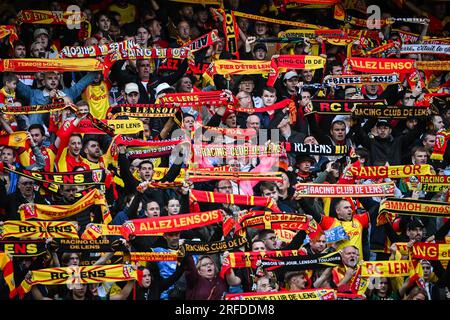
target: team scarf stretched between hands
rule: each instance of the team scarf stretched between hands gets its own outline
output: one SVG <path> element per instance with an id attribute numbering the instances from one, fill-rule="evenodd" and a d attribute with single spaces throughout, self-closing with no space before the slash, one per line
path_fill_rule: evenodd
<path id="1" fill-rule="evenodd" d="M 105 196 L 97 189 L 93 189 L 75 203 L 71 205 L 48 205 L 31 203 L 27 203 L 20 206 L 19 211 L 22 220 L 36 219 L 43 220 L 59 220 L 73 216 L 83 211 L 87 208 L 93 205 L 97 205 L 100 206 L 104 223 L 109 224 L 112 220 L 111 216 Z"/>
<path id="2" fill-rule="evenodd" d="M 10 221 L 5 221 L 2 227 L 1 237 L 2 239 L 11 237 L 20 238 L 78 238 L 77 229 L 77 222 L 59 221 L 24 221 L 8 220 Z"/>
<path id="3" fill-rule="evenodd" d="M 225 300 L 336 300 L 336 291 L 333 289 L 310 289 L 306 290 L 302 290 L 281 292 L 271 293 L 257 293 L 249 292 L 230 294 L 225 294 Z"/>
<path id="4" fill-rule="evenodd" d="M 83 284 L 125 281 L 134 280 L 138 280 L 138 272 L 130 265 L 107 265 L 103 266 L 74 266 L 62 268 L 48 268 L 35 270 L 31 271 L 31 275 L 30 279 L 25 279 L 16 289 L 14 297 L 17 293 L 21 299 L 30 291 L 33 285 L 41 284 L 42 285 L 58 285 L 65 284 L 73 286 Z"/>
<path id="5" fill-rule="evenodd" d="M 323 185 L 325 184 L 305 183 L 299 183 L 295 185 L 296 193 L 302 197 L 330 197 L 334 198 L 347 196 L 352 197 L 376 197 L 393 196 L 395 188 L 394 183 L 390 182 L 391 183 L 369 184 L 331 184 Z"/>

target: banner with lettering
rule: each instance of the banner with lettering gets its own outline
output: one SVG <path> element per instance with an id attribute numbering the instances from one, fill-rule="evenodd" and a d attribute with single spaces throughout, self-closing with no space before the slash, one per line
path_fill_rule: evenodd
<path id="1" fill-rule="evenodd" d="M 361 266 L 361 273 L 362 277 L 396 277 L 409 276 L 415 269 L 412 264 L 410 260 L 395 260 L 391 261 L 364 261 Z"/>
<path id="2" fill-rule="evenodd" d="M 410 190 L 421 190 L 427 192 L 440 192 L 444 191 L 450 187 L 450 176 L 436 175 L 424 175 L 422 176 L 417 176 L 414 180 L 410 179 L 410 182 L 407 186 L 410 187 Z M 417 183 L 414 182 L 417 181 Z"/>
<path id="3" fill-rule="evenodd" d="M 271 63 L 272 71 L 269 75 L 267 83 L 268 86 L 273 86 L 278 76 L 279 72 L 289 69 L 320 69 L 324 68 L 326 60 L 325 58 L 319 56 L 301 55 L 279 55 L 278 57 L 272 58 Z"/>
<path id="4" fill-rule="evenodd" d="M 329 86 L 333 83 L 339 86 L 352 86 L 360 84 L 369 85 L 392 84 L 399 83 L 400 81 L 399 75 L 396 73 L 391 74 L 374 74 L 352 75 L 337 75 L 329 76 L 323 83 Z"/>
<path id="5" fill-rule="evenodd" d="M 224 172 L 220 172 L 213 170 L 209 171 L 201 170 L 191 169 L 187 171 L 189 181 L 198 182 L 214 180 L 222 180 L 245 181 L 267 181 L 282 182 L 282 177 L 281 172 L 260 172 L 256 174 L 253 172 L 242 172 L 234 171 Z"/>
<path id="6" fill-rule="evenodd" d="M 167 94 L 157 100 L 156 103 L 161 103 L 166 107 L 175 104 L 180 107 L 196 106 L 211 105 L 216 105 L 220 106 L 229 104 L 234 102 L 233 101 L 229 101 L 227 95 L 222 91 L 215 91 L 200 92 L 186 93 L 179 93 Z"/>
<path id="7" fill-rule="evenodd" d="M 231 294 L 225 294 L 225 300 L 336 300 L 336 291 L 333 289 L 312 289 L 310 290 L 288 291 L 283 292 L 269 293 L 258 293 L 250 292 Z"/>
<path id="8" fill-rule="evenodd" d="M 393 196 L 394 194 L 395 186 L 393 182 L 388 183 L 372 184 L 334 184 L 330 185 L 310 183 L 297 183 L 295 186 L 296 194 L 301 197 L 330 197 L 334 198 L 347 197 L 378 197 Z"/>
<path id="9" fill-rule="evenodd" d="M 446 55 L 450 55 L 450 45 L 442 44 L 403 44 L 401 48 L 401 54 L 427 54 Z"/>
<path id="10" fill-rule="evenodd" d="M 246 245 L 248 242 L 245 237 L 237 237 L 232 239 L 220 241 L 210 242 L 186 241 L 183 244 L 180 248 L 180 251 L 185 254 L 199 254 L 197 255 L 212 254 L 227 251 L 231 251 Z"/>
<path id="11" fill-rule="evenodd" d="M 437 260 L 441 261 L 446 260 L 450 260 L 450 244 L 446 243 L 414 243 L 412 249 L 412 258 L 414 259 Z"/>
<path id="12" fill-rule="evenodd" d="M 131 39 L 130 39 L 119 42 L 113 42 L 108 44 L 87 46 L 65 46 L 59 53 L 58 58 L 85 58 L 92 57 L 105 56 L 109 54 L 110 52 L 118 50 L 122 50 L 130 48 L 134 49 L 138 49 L 141 47 Z"/>
<path id="13" fill-rule="evenodd" d="M 245 143 L 247 144 L 233 145 L 207 144 L 193 144 L 195 155 L 202 157 L 223 157 L 221 158 L 230 157 L 263 157 L 261 156 L 281 157 L 286 155 L 285 151 L 280 144 L 276 144 L 272 143 L 265 145 L 257 145 L 251 144 Z"/>
<path id="14" fill-rule="evenodd" d="M 115 245 L 115 249 L 114 250 L 112 244 L 109 239 L 95 240 L 73 239 L 58 239 L 49 243 L 48 245 L 50 249 L 56 252 L 110 252 L 119 251 L 119 245 Z M 124 247 L 121 249 L 125 249 Z"/>
<path id="15" fill-rule="evenodd" d="M 402 198 L 402 199 L 391 198 L 387 198 L 384 202 L 382 202 L 379 208 L 379 214 L 377 218 L 377 226 L 387 223 L 386 222 L 385 214 L 394 214 L 414 216 L 435 217 L 450 217 L 450 204 L 436 201 L 419 200 Z"/>
<path id="16" fill-rule="evenodd" d="M 275 212 L 279 212 L 279 210 L 272 198 L 268 197 L 254 196 L 241 195 L 233 194 L 227 194 L 216 192 L 212 192 L 197 190 L 190 190 L 190 202 L 196 202 L 219 203 L 223 203 L 240 205 L 257 206 L 263 206 L 268 208 Z"/>
<path id="17" fill-rule="evenodd" d="M 1 238 L 8 238 L 12 237 L 19 238 L 78 238 L 77 229 L 77 222 L 57 221 L 23 221 L 9 220 L 4 222 L 2 228 Z"/>
<path id="18" fill-rule="evenodd" d="M 5 105 L 0 108 L 1 112 L 5 114 L 11 115 L 18 114 L 36 114 L 53 112 L 62 110 L 71 107 L 71 105 L 56 103 L 58 104 L 37 105 L 27 106 L 23 106 Z"/>
<path id="19" fill-rule="evenodd" d="M 32 58 L 25 58 L 21 59 L 17 58 L 18 59 L 6 59 L 0 60 L 0 72 L 49 72 L 53 71 L 57 72 L 76 71 L 104 71 L 104 64 L 98 60 L 91 58 L 69 59 L 54 59 Z"/>
<path id="20" fill-rule="evenodd" d="M 415 176 L 423 176 L 432 174 L 432 169 L 431 165 L 426 164 L 424 165 L 408 165 L 386 166 L 369 166 L 359 167 L 353 166 L 349 167 L 344 174 L 344 177 L 348 178 L 361 179 L 372 179 L 389 178 L 394 179 L 405 178 Z"/>
<path id="21" fill-rule="evenodd" d="M 312 99 L 311 102 L 312 110 L 305 110 L 306 114 L 310 113 L 315 112 L 319 114 L 329 114 L 333 115 L 344 114 L 352 114 L 353 111 L 357 109 L 374 109 L 377 107 L 385 108 L 387 103 L 383 100 L 378 99 L 372 100 L 365 99 L 363 100 L 358 99 L 352 100 L 320 100 Z"/>
<path id="22" fill-rule="evenodd" d="M 93 189 L 75 203 L 71 205 L 48 205 L 32 203 L 27 203 L 20 205 L 19 210 L 21 220 L 37 219 L 44 220 L 57 220 L 67 218 L 77 214 L 83 211 L 87 208 L 93 205 L 96 205 L 100 206 L 104 223 L 109 224 L 112 220 L 108 205 L 105 196 L 97 189 Z"/>
<path id="23" fill-rule="evenodd" d="M 122 225 L 115 225 L 97 224 L 91 223 L 87 225 L 85 230 L 81 236 L 81 239 L 86 240 L 93 240 L 97 239 L 102 236 L 112 235 L 115 236 L 121 236 L 126 237 L 127 234 L 125 229 L 124 229 Z"/>
<path id="24" fill-rule="evenodd" d="M 16 292 L 22 299 L 26 293 L 30 291 L 32 286 L 37 284 L 46 285 L 58 285 L 65 284 L 73 287 L 74 286 L 80 284 L 111 282 L 134 280 L 138 280 L 138 272 L 130 265 L 107 265 L 103 266 L 77 266 L 40 269 L 31 271 L 31 280 L 24 280 L 16 290 Z"/>
<path id="25" fill-rule="evenodd" d="M 226 75 L 256 74 L 268 74 L 271 70 L 271 61 L 245 60 L 215 60 L 213 63 L 213 74 Z"/>
<path id="26" fill-rule="evenodd" d="M 5 240 L 0 240 L 0 252 L 8 254 L 14 257 L 27 257 L 38 256 L 47 252 L 45 240 L 44 239 L 40 240 L 30 240 L 9 239 Z"/>
<path id="27" fill-rule="evenodd" d="M 152 235 L 168 232 L 174 232 L 192 229 L 212 224 L 222 222 L 223 220 L 222 213 L 218 210 L 211 211 L 185 214 L 180 214 L 173 216 L 168 216 L 149 218 L 136 219 L 128 221 L 123 225 L 126 233 L 138 236 Z"/>
<path id="28" fill-rule="evenodd" d="M 403 59 L 371 58 L 367 58 L 351 57 L 347 59 L 349 64 L 352 68 L 352 70 L 357 71 L 369 73 L 395 73 L 393 72 L 402 73 L 411 73 L 415 71 L 415 60 L 411 59 Z"/>
<path id="29" fill-rule="evenodd" d="M 306 155 L 334 156 L 342 156 L 350 154 L 350 148 L 346 145 L 332 145 L 310 144 L 295 143 L 286 142 L 284 145 L 286 152 L 289 152 L 297 154 Z"/>
<path id="30" fill-rule="evenodd" d="M 177 261 L 178 257 L 179 257 L 177 252 L 130 252 L 130 260 L 133 261 L 144 261 L 148 262 L 163 261 Z"/>
<path id="31" fill-rule="evenodd" d="M 340 265 L 342 261 L 341 255 L 338 251 L 326 254 L 309 255 L 303 256 L 275 257 L 268 257 L 262 258 L 260 266 L 268 271 L 276 270 L 289 271 L 305 270 L 314 269 L 321 269 L 329 267 L 334 267 Z"/>
<path id="32" fill-rule="evenodd" d="M 126 104 L 122 104 L 112 107 L 108 112 L 108 118 L 114 119 L 120 116 L 124 116 L 141 118 L 156 117 L 174 117 L 179 108 L 170 107 L 159 104 L 138 104 L 132 105 Z"/>

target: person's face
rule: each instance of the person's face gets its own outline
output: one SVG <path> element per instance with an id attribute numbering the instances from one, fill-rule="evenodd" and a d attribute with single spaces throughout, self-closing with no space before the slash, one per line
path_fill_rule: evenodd
<path id="1" fill-rule="evenodd" d="M 417 124 L 418 123 L 417 119 L 409 119 L 406 121 L 406 125 L 409 130 L 415 129 L 414 128 Z"/>
<path id="2" fill-rule="evenodd" d="M 391 134 L 392 130 L 390 127 L 382 125 L 383 126 L 378 126 L 376 127 L 378 136 L 383 139 L 387 138 Z"/>
<path id="3" fill-rule="evenodd" d="M 407 236 L 408 236 L 410 240 L 414 240 L 419 242 L 422 240 L 423 236 L 423 228 L 421 227 L 417 227 L 412 229 L 407 229 Z"/>
<path id="4" fill-rule="evenodd" d="M 303 173 L 309 173 L 311 168 L 311 163 L 308 161 L 303 161 L 298 164 L 298 169 Z"/>
<path id="5" fill-rule="evenodd" d="M 160 208 L 158 203 L 154 201 L 152 201 L 148 203 L 146 209 L 146 216 L 151 218 L 152 217 L 159 217 L 160 215 Z"/>
<path id="6" fill-rule="evenodd" d="M 145 123 L 144 124 L 144 136 L 147 138 L 151 137 L 150 136 L 150 129 L 149 124 Z"/>
<path id="7" fill-rule="evenodd" d="M 238 24 L 238 25 L 243 32 L 246 32 L 247 31 L 249 26 L 249 22 L 248 19 L 239 17 L 237 22 Z"/>
<path id="8" fill-rule="evenodd" d="M 217 189 L 219 193 L 232 194 L 232 186 L 230 181 L 222 180 L 223 181 L 219 181 L 217 188 Z"/>
<path id="9" fill-rule="evenodd" d="M 265 36 L 268 30 L 268 27 L 266 23 L 264 22 L 256 22 L 255 25 L 255 32 L 256 36 Z"/>
<path id="10" fill-rule="evenodd" d="M 195 122 L 193 117 L 185 117 L 183 120 L 183 125 L 186 130 L 191 131 L 194 129 L 194 122 Z"/>
<path id="11" fill-rule="evenodd" d="M 180 37 L 182 40 L 186 40 L 189 38 L 190 34 L 190 27 L 188 23 L 184 21 L 183 21 L 178 24 L 178 33 Z"/>
<path id="12" fill-rule="evenodd" d="M 259 130 L 260 126 L 260 121 L 259 117 L 255 115 L 252 115 L 248 117 L 246 122 L 247 126 L 247 128 L 252 128 L 256 130 Z"/>
<path id="13" fill-rule="evenodd" d="M 267 55 L 267 52 L 263 49 L 258 49 L 254 51 L 254 56 L 256 60 L 265 60 Z"/>
<path id="14" fill-rule="evenodd" d="M 302 92 L 301 95 L 301 99 L 300 104 L 303 106 L 305 106 L 309 104 L 311 100 L 311 96 L 310 92 L 309 92 L 305 91 L 307 92 Z"/>
<path id="15" fill-rule="evenodd" d="M 302 75 L 306 82 L 311 82 L 313 77 L 313 75 L 312 70 L 303 70 L 302 73 Z"/>
<path id="16" fill-rule="evenodd" d="M 69 142 L 68 149 L 71 154 L 76 157 L 79 156 L 82 146 L 82 142 L 80 137 L 76 136 L 71 136 L 69 140 Z"/>
<path id="17" fill-rule="evenodd" d="M 372 95 L 376 95 L 378 91 L 378 86 L 376 85 L 366 85 L 366 90 L 368 94 Z"/>
<path id="18" fill-rule="evenodd" d="M 278 248 L 278 241 L 277 237 L 275 233 L 270 233 L 266 235 L 266 236 L 263 240 L 265 244 L 266 249 L 269 250 L 277 250 Z"/>
<path id="19" fill-rule="evenodd" d="M 448 124 L 449 122 L 450 124 L 450 109 L 446 110 L 446 111 L 444 116 Z"/>
<path id="20" fill-rule="evenodd" d="M 98 45 L 98 41 L 97 38 L 93 37 L 88 38 L 85 42 L 86 47 L 87 46 L 91 46 Z"/>
<path id="21" fill-rule="evenodd" d="M 141 28 L 138 28 L 136 36 L 136 40 L 139 44 L 146 45 L 149 38 L 149 33 L 147 29 L 143 27 L 139 27 Z"/>
<path id="22" fill-rule="evenodd" d="M 180 89 L 181 92 L 191 92 L 191 91 L 193 87 L 191 79 L 187 77 L 183 77 L 181 80 Z"/>
<path id="23" fill-rule="evenodd" d="M 24 197 L 28 198 L 32 196 L 34 192 L 34 186 L 35 184 L 33 180 L 24 177 L 20 177 L 18 185 L 18 187 L 20 191 Z"/>
<path id="24" fill-rule="evenodd" d="M 226 125 L 230 128 L 236 128 L 237 126 L 236 114 L 234 113 L 233 113 L 229 115 L 225 122 Z"/>
<path id="25" fill-rule="evenodd" d="M 345 99 L 354 99 L 355 96 L 357 96 L 357 90 L 354 88 L 349 88 L 345 90 Z"/>
<path id="26" fill-rule="evenodd" d="M 310 246 L 314 253 L 320 253 L 325 250 L 327 245 L 326 241 L 326 237 L 325 235 L 321 235 L 318 239 L 311 240 L 311 242 Z"/>
<path id="27" fill-rule="evenodd" d="M 179 214 L 181 206 L 179 201 L 175 199 L 170 199 L 167 206 L 168 214 L 171 215 L 175 215 Z"/>
<path id="28" fill-rule="evenodd" d="M 331 130 L 331 135 L 334 141 L 344 141 L 346 136 L 346 124 L 337 122 L 333 124 Z"/>
<path id="29" fill-rule="evenodd" d="M 35 39 L 35 41 L 41 43 L 44 48 L 47 48 L 49 40 L 48 36 L 45 34 L 42 34 L 38 35 Z"/>
<path id="30" fill-rule="evenodd" d="M 251 93 L 253 90 L 255 86 L 253 81 L 249 80 L 245 80 L 245 81 L 240 82 L 239 86 L 239 90 L 242 91 L 249 93 Z"/>
<path id="31" fill-rule="evenodd" d="M 282 177 L 282 181 L 280 182 L 276 182 L 279 189 L 279 190 L 284 192 L 285 191 L 289 188 L 290 184 L 289 182 L 289 178 L 284 171 L 281 175 Z"/>
<path id="32" fill-rule="evenodd" d="M 295 76 L 289 79 L 285 80 L 285 84 L 286 84 L 287 91 L 291 93 L 296 92 L 296 85 L 298 84 L 299 80 L 299 78 Z"/>
<path id="33" fill-rule="evenodd" d="M 12 164 L 15 160 L 15 158 L 13 150 L 9 148 L 4 148 L 1 153 L 1 158 L 3 163 L 8 164 Z"/>
<path id="34" fill-rule="evenodd" d="M 147 288 L 149 288 L 151 284 L 151 280 L 152 282 L 150 271 L 148 269 L 144 269 L 142 275 L 142 287 Z"/>
<path id="35" fill-rule="evenodd" d="M 359 250 L 355 248 L 351 247 L 345 247 L 342 252 L 342 261 L 344 265 L 354 268 L 357 264 L 359 260 Z"/>
<path id="36" fill-rule="evenodd" d="M 240 106 L 246 108 L 251 108 L 252 106 L 252 101 L 250 93 L 249 93 L 245 91 L 240 91 L 236 96 L 236 97 L 239 101 Z"/>
<path id="37" fill-rule="evenodd" d="M 75 201 L 75 197 L 77 190 L 76 186 L 72 186 L 66 185 L 62 187 L 62 192 L 61 190 L 62 195 L 66 202 L 67 202 L 71 203 Z"/>
<path id="38" fill-rule="evenodd" d="M 80 299 L 83 299 L 85 297 L 87 290 L 87 286 L 86 284 L 82 284 L 78 286 L 75 286 L 72 291 L 74 296 Z"/>
<path id="39" fill-rule="evenodd" d="M 419 293 L 413 297 L 412 300 L 418 300 L 425 301 L 426 299 L 425 295 L 423 293 Z"/>
<path id="40" fill-rule="evenodd" d="M 208 18 L 208 12 L 206 10 L 202 10 L 197 12 L 197 20 L 201 23 L 203 24 L 207 22 Z"/>
<path id="41" fill-rule="evenodd" d="M 52 90 L 57 88 L 59 84 L 59 77 L 57 74 L 53 73 L 45 73 L 44 76 L 44 85 L 47 90 Z"/>
<path id="42" fill-rule="evenodd" d="M 78 106 L 77 109 L 78 113 L 82 116 L 84 116 L 88 114 L 89 114 L 89 106 L 87 105 L 80 105 L 82 106 Z"/>
<path id="43" fill-rule="evenodd" d="M 14 57 L 17 58 L 25 58 L 26 56 L 26 47 L 22 45 L 17 45 L 14 49 Z"/>
<path id="44" fill-rule="evenodd" d="M 147 181 L 151 180 L 153 176 L 154 172 L 153 165 L 149 163 L 145 163 L 141 165 L 139 169 L 139 174 L 142 180 Z"/>
<path id="45" fill-rule="evenodd" d="M 351 221 L 352 219 L 352 207 L 350 203 L 350 202 L 344 200 L 339 203 L 336 208 L 336 212 L 338 219 L 345 221 Z"/>
<path id="46" fill-rule="evenodd" d="M 342 75 L 343 69 L 342 71 L 342 66 L 333 66 L 331 72 L 332 75 Z"/>
<path id="47" fill-rule="evenodd" d="M 213 279 L 215 275 L 215 265 L 213 261 L 209 258 L 203 258 L 199 263 L 198 271 L 199 275 L 207 279 Z"/>
<path id="48" fill-rule="evenodd" d="M 35 45 L 34 46 L 31 50 L 31 54 L 34 58 L 38 58 L 46 56 L 45 55 L 45 50 L 44 46 L 40 43 L 39 43 Z"/>
<path id="49" fill-rule="evenodd" d="M 78 255 L 74 253 L 70 255 L 68 263 L 68 266 L 79 266 L 80 264 L 80 259 Z"/>
<path id="50" fill-rule="evenodd" d="M 274 202 L 277 202 L 279 198 L 279 193 L 276 187 L 272 189 L 264 189 L 262 190 L 262 194 L 264 197 L 268 197 L 272 198 Z"/>
<path id="51" fill-rule="evenodd" d="M 290 279 L 289 283 L 289 287 L 291 291 L 296 290 L 302 290 L 306 288 L 307 280 L 303 274 L 295 276 L 294 276 Z"/>
<path id="52" fill-rule="evenodd" d="M 162 27 L 160 22 L 157 20 L 153 20 L 153 21 L 149 27 L 150 32 L 153 37 L 156 37 L 161 35 L 161 31 Z"/>
<path id="53" fill-rule="evenodd" d="M 98 142 L 94 141 L 89 141 L 88 145 L 85 147 L 84 151 L 89 157 L 94 159 L 98 159 L 101 157 L 102 153 Z"/>
<path id="54" fill-rule="evenodd" d="M 164 233 L 164 236 L 163 236 L 167 242 L 169 248 L 173 249 L 177 249 L 179 247 L 180 233 L 181 232 L 167 232 L 169 233 Z"/>
<path id="55" fill-rule="evenodd" d="M 425 281 L 429 280 L 431 273 L 431 265 L 427 262 L 422 262 L 421 265 L 422 263 L 423 274 L 423 278 Z"/>
<path id="56" fill-rule="evenodd" d="M 406 106 L 413 106 L 415 101 L 415 99 L 413 97 L 412 93 L 405 93 L 404 97 L 403 98 L 403 104 Z"/>
<path id="57" fill-rule="evenodd" d="M 435 130 L 439 130 L 441 129 L 445 126 L 443 120 L 441 116 L 434 116 L 432 121 L 433 121 L 434 128 Z"/>
<path id="58" fill-rule="evenodd" d="M 380 287 L 378 291 L 382 296 L 385 296 L 387 294 L 389 287 L 389 279 L 387 278 L 380 278 L 379 285 Z"/>
<path id="59" fill-rule="evenodd" d="M 150 61 L 146 60 L 142 60 L 138 65 L 138 75 L 141 80 L 146 80 L 149 78 L 150 70 Z"/>
<path id="60" fill-rule="evenodd" d="M 266 90 L 264 90 L 262 95 L 262 99 L 265 106 L 270 106 L 274 104 L 276 102 L 277 98 L 275 93 L 270 92 Z"/>
<path id="61" fill-rule="evenodd" d="M 420 151 L 416 151 L 413 156 L 414 163 L 418 165 L 422 164 L 426 164 L 428 159 L 428 155 L 427 152 Z"/>
<path id="62" fill-rule="evenodd" d="M 11 91 L 15 91 L 17 86 L 17 81 L 13 80 L 14 81 L 7 81 L 6 83 L 6 87 Z"/>
<path id="63" fill-rule="evenodd" d="M 271 287 L 269 279 L 265 277 L 261 278 L 257 281 L 257 292 L 262 292 L 260 293 L 266 292 L 270 292 L 273 288 Z"/>
<path id="64" fill-rule="evenodd" d="M 130 92 L 129 94 L 125 94 L 127 103 L 130 104 L 137 104 L 139 100 L 140 96 L 139 92 Z"/>
<path id="65" fill-rule="evenodd" d="M 252 246 L 251 250 L 255 252 L 265 251 L 266 249 L 265 243 L 261 241 L 257 241 L 253 243 Z"/>
<path id="66" fill-rule="evenodd" d="M 316 137 L 310 136 L 306 137 L 304 140 L 304 144 L 319 144 L 317 140 L 314 138 Z"/>
<path id="67" fill-rule="evenodd" d="M 190 20 L 191 19 L 192 19 L 194 15 L 194 11 L 192 6 L 184 6 L 181 11 L 182 12 L 182 16 Z"/>
<path id="68" fill-rule="evenodd" d="M 436 136 L 434 135 L 428 135 L 423 142 L 424 147 L 428 150 L 433 150 L 436 138 Z"/>
<path id="69" fill-rule="evenodd" d="M 103 15 L 101 15 L 98 22 L 98 26 L 101 31 L 108 32 L 111 26 L 111 22 L 109 18 L 107 16 Z"/>

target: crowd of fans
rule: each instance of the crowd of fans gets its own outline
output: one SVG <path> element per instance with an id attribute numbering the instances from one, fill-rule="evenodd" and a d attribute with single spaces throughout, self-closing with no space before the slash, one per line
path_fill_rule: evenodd
<path id="1" fill-rule="evenodd" d="M 115 184 L 93 185 L 105 196 L 112 218 L 111 225 L 123 225 L 130 220 L 218 210 L 224 218 L 238 219 L 252 210 L 271 210 L 264 207 L 215 202 L 191 203 L 190 193 L 195 190 L 271 198 L 281 212 L 303 215 L 321 227 L 319 234 L 310 238 L 304 230 L 292 232 L 289 240 L 282 238 L 279 230 L 246 228 L 246 245 L 225 252 L 180 255 L 178 261 L 132 262 L 141 275 L 138 280 L 68 285 L 34 285 L 24 299 L 99 300 L 219 300 L 232 293 L 277 293 L 325 288 L 360 299 L 379 300 L 450 300 L 450 275 L 446 260 L 420 260 L 419 280 L 407 276 L 367 277 L 364 292 L 350 288 L 363 261 L 383 261 L 399 259 L 396 243 L 406 243 L 409 250 L 416 242 L 445 243 L 450 227 L 448 212 L 441 217 L 397 216 L 380 226 L 376 222 L 383 197 L 306 198 L 295 192 L 297 183 L 336 184 L 356 159 L 360 166 L 431 165 L 435 175 L 450 175 L 449 151 L 444 152 L 442 161 L 431 159 L 437 134 L 448 129 L 450 124 L 449 91 L 449 70 L 417 70 L 415 79 L 404 73 L 399 82 L 390 84 L 325 85 L 328 79 L 362 73 L 350 70 L 349 56 L 389 59 L 413 59 L 417 61 L 441 61 L 448 67 L 448 53 L 401 54 L 401 46 L 435 38 L 444 46 L 450 46 L 448 8 L 446 1 L 341 1 L 348 14 L 367 20 L 366 7 L 373 4 L 381 7 L 381 18 L 422 18 L 421 23 L 395 21 L 376 30 L 380 39 L 364 33 L 348 45 L 338 45 L 319 34 L 307 39 L 280 40 L 279 31 L 300 29 L 281 23 L 290 21 L 343 30 L 369 30 L 334 18 L 333 4 L 310 8 L 301 2 L 278 1 L 224 0 L 224 9 L 280 20 L 272 23 L 236 16 L 237 52 L 230 52 L 218 5 L 159 0 L 67 1 L 5 1 L 0 6 L 0 25 L 17 26 L 17 39 L 1 38 L 1 59 L 57 59 L 64 46 L 95 46 L 132 40 L 142 48 L 180 48 L 213 30 L 218 30 L 219 39 L 210 46 L 193 53 L 195 69 L 187 59 L 134 59 L 116 61 L 107 72 L 1 72 L 0 76 L 3 86 L 0 91 L 0 117 L 2 136 L 27 130 L 27 147 L 1 146 L 0 227 L 9 221 L 21 220 L 20 207 L 27 203 L 50 205 L 73 205 L 93 186 L 64 184 L 51 191 L 41 182 L 5 169 L 58 173 L 101 169 L 114 176 Z M 116 105 L 154 104 L 168 94 L 208 92 L 217 90 L 243 108 L 267 108 L 287 98 L 295 103 L 294 119 L 289 107 L 261 112 L 241 112 L 220 105 L 182 106 L 174 117 L 141 117 L 144 131 L 126 136 L 147 141 L 178 140 L 194 143 L 193 132 L 200 133 L 200 145 L 230 145 L 243 143 L 242 138 L 229 136 L 206 137 L 203 126 L 231 129 L 254 129 L 256 133 L 245 142 L 261 145 L 280 142 L 350 147 L 353 155 L 308 155 L 287 151 L 286 156 L 234 157 L 199 157 L 194 148 L 178 145 L 171 154 L 148 158 L 132 158 L 126 145 L 114 142 L 112 135 L 85 133 L 75 128 L 87 121 L 108 119 Z M 341 265 L 294 271 L 268 271 L 259 265 L 219 272 L 234 251 L 259 252 L 270 250 L 298 250 L 300 255 L 328 254 L 339 251 L 342 257 Z M 234 229 L 225 235 L 221 223 L 151 236 L 102 236 L 112 242 L 117 240 L 129 252 L 178 252 L 185 242 L 211 243 L 238 237 Z M 45 239 L 48 251 L 38 256 L 12 256 L 15 287 L 31 277 L 30 271 L 46 268 L 129 263 L 124 255 L 84 251 L 79 253 L 56 250 L 50 245 L 58 239 Z M 313 55 L 325 58 L 324 68 L 281 70 L 273 86 L 267 86 L 267 74 L 212 74 L 212 81 L 204 74 L 215 60 L 271 61 L 281 55 Z M 388 106 L 422 107 L 431 93 L 439 93 L 432 100 L 427 117 L 392 119 L 312 112 L 314 101 L 385 100 Z M 17 23 L 19 10 L 66 11 L 69 5 L 77 5 L 91 24 L 90 36 L 81 38 L 78 29 L 69 29 L 66 25 Z M 255 173 L 280 172 L 280 181 L 215 179 L 193 183 L 185 172 L 194 165 L 198 168 L 228 165 L 233 171 Z M 410 191 L 407 187 L 409 178 L 358 179 L 358 185 L 395 181 L 395 198 L 448 202 L 448 189 L 441 192 Z M 101 207 L 93 205 L 64 220 L 77 222 L 80 237 L 92 223 L 102 223 Z M 11 107 L 57 104 L 66 104 L 69 108 L 49 113 L 7 114 L 1 112 Z M 331 243 L 323 231 L 343 226 L 349 238 Z M 181 182 L 172 188 L 149 187 L 148 181 Z M 0 298 L 9 299 L 10 290 L 4 277 L 0 277 Z M 394 42 L 392 49 L 369 55 L 370 50 Z M 118 153 L 116 163 L 106 157 Z M 408 39 L 403 35 L 416 35 L 417 39 Z M 262 131 L 270 141 L 263 142 Z"/>

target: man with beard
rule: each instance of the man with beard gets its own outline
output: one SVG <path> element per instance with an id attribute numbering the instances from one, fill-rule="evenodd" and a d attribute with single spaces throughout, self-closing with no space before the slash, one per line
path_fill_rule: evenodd
<path id="1" fill-rule="evenodd" d="M 105 169 L 105 166 L 104 161 L 102 156 L 102 152 L 100 148 L 99 142 L 93 137 L 88 137 L 84 139 L 83 147 L 83 151 L 86 157 L 82 160 L 89 166 L 90 170 L 102 168 Z"/>
<path id="2" fill-rule="evenodd" d="M 350 288 L 351 285 L 354 280 L 353 280 L 357 274 L 359 258 L 360 256 L 359 249 L 354 246 L 345 246 L 342 250 L 342 265 L 334 267 L 332 271 L 333 282 L 337 288 L 338 292 L 346 292 L 351 291 Z"/>

